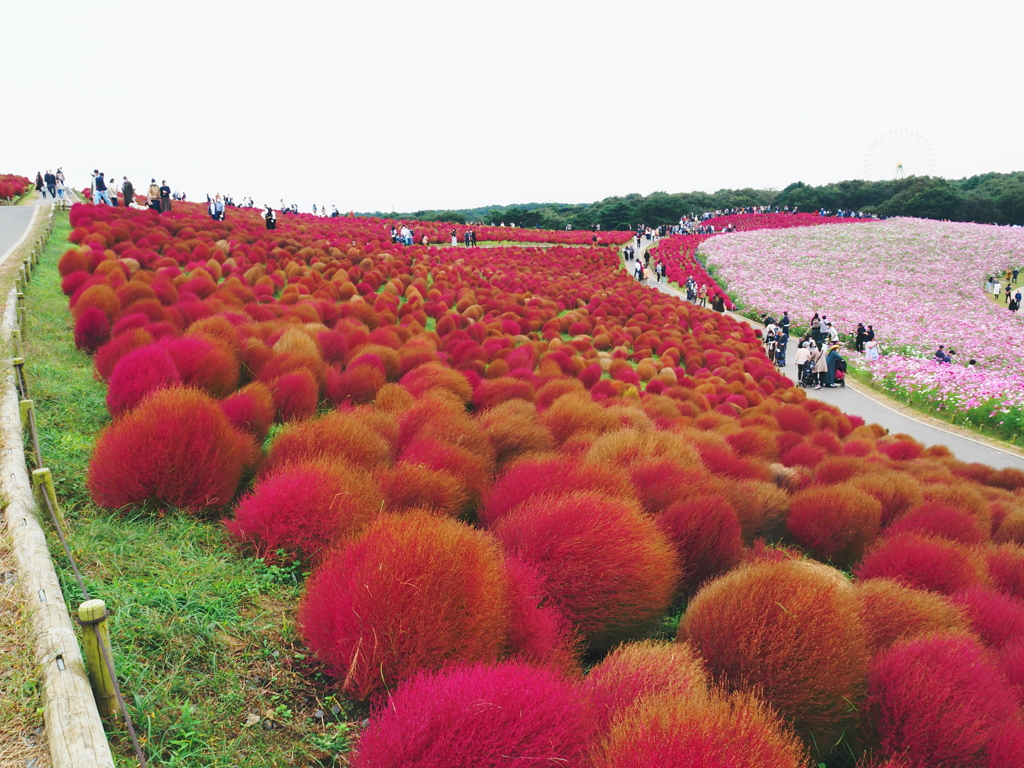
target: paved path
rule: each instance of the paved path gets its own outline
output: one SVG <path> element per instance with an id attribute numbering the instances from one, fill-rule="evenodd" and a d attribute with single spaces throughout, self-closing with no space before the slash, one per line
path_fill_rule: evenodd
<path id="1" fill-rule="evenodd" d="M 957 458 L 963 461 L 980 463 L 999 468 L 1010 467 L 1024 469 L 1024 457 L 908 416 L 885 404 L 881 398 L 872 397 L 851 387 L 837 389 L 807 390 L 808 396 L 832 403 L 845 413 L 859 416 L 869 423 L 877 423 L 894 433 L 901 433 L 909 435 L 926 446 L 938 444 L 947 446 Z M 797 382 L 796 367 L 794 361 L 796 345 L 792 339 L 787 354 L 787 365 L 784 372 L 792 381 Z M 646 284 L 652 288 L 686 301 L 684 294 L 664 283 L 655 283 L 651 277 Z M 762 326 L 734 313 L 728 313 L 735 319 L 758 328 Z M 644 244 L 644 249 L 655 243 Z M 653 262 L 649 273 L 653 274 Z M 637 248 L 638 255 L 643 253 Z"/>

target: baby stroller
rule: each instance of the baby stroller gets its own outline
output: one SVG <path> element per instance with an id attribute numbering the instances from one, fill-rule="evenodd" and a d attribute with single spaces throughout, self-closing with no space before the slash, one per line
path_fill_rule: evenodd
<path id="1" fill-rule="evenodd" d="M 845 382 L 847 370 L 847 364 L 844 358 L 841 357 L 836 360 L 834 378 L 835 386 L 845 388 Z"/>
<path id="2" fill-rule="evenodd" d="M 799 385 L 807 389 L 813 389 L 819 377 L 814 371 L 814 365 L 813 361 L 809 361 L 805 364 Z"/>

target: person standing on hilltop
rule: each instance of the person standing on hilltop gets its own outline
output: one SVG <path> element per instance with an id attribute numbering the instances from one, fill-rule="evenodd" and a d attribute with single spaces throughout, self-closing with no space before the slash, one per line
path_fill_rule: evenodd
<path id="1" fill-rule="evenodd" d="M 163 180 L 159 189 L 160 209 L 161 213 L 171 212 L 171 189 L 167 184 L 166 180 Z"/>
<path id="2" fill-rule="evenodd" d="M 147 191 L 147 203 L 150 209 L 160 213 L 160 188 L 156 183 L 155 179 L 153 177 Z"/>
<path id="3" fill-rule="evenodd" d="M 276 212 L 267 204 L 261 213 L 261 217 L 265 219 L 266 227 L 267 230 L 276 230 Z"/>
<path id="4" fill-rule="evenodd" d="M 125 207 L 130 207 L 135 201 L 135 193 L 133 184 L 125 176 L 123 177 L 122 190 L 123 198 Z"/>

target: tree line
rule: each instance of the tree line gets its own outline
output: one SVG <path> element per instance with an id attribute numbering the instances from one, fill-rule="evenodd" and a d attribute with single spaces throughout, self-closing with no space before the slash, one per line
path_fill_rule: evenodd
<path id="1" fill-rule="evenodd" d="M 606 198 L 597 202 L 580 204 L 540 203 L 497 205 L 455 210 L 423 210 L 414 212 L 385 214 L 379 212 L 365 214 L 407 220 L 444 221 L 456 223 L 515 224 L 522 227 L 550 229 L 594 229 L 598 224 L 602 230 L 635 229 L 638 224 L 655 225 L 676 222 L 682 217 L 698 215 L 702 212 L 764 205 L 797 207 L 800 211 L 829 210 L 854 210 L 885 216 L 901 216 L 987 223 L 1024 225 L 1024 171 L 1009 174 L 989 173 L 956 180 L 933 177 L 913 177 L 888 181 L 849 180 L 817 186 L 796 182 L 783 189 L 725 189 L 714 192 L 631 194 Z"/>

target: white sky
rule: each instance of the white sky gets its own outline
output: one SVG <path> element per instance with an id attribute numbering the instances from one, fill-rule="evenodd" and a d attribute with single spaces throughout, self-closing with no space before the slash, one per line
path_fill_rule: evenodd
<path id="1" fill-rule="evenodd" d="M 87 185 L 92 167 L 145 186 L 153 175 L 196 199 L 215 192 L 254 196 L 256 203 L 336 204 L 341 209 L 396 211 L 534 201 L 586 202 L 616 194 L 783 186 L 798 179 L 813 184 L 863 177 L 865 157 L 876 138 L 897 128 L 924 136 L 934 153 L 936 173 L 953 179 L 982 172 L 1024 170 L 1024 93 L 1019 56 L 1023 6 L 1013 2 L 925 3 L 902 0 L 664 3 L 475 2 L 240 2 L 177 0 L 0 0 L 0 172 L 34 173 L 60 164 L 77 189 Z"/>

